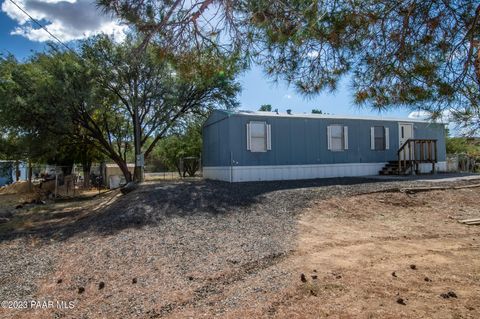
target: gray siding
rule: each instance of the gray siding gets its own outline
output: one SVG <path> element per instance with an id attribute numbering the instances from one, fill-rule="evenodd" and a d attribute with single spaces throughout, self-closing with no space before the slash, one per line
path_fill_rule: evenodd
<path id="1" fill-rule="evenodd" d="M 228 114 L 220 111 L 214 111 L 209 117 L 205 123 L 202 132 L 203 142 L 202 161 L 203 166 L 230 166 L 230 162 L 229 127 L 229 119 Z"/>
<path id="2" fill-rule="evenodd" d="M 206 123 L 204 129 L 203 166 L 229 166 L 231 155 L 235 166 L 290 165 L 349 163 L 367 163 L 384 162 L 397 159 L 397 152 L 399 144 L 399 122 L 356 119 L 346 119 L 283 117 L 257 116 L 237 114 L 229 114 L 219 111 L 215 111 Z M 272 150 L 265 153 L 255 153 L 247 150 L 246 141 L 246 124 L 250 121 L 266 121 L 272 127 Z M 426 123 L 414 122 L 414 138 L 433 138 L 438 139 L 438 149 L 439 161 L 445 161 L 445 142 L 443 125 Z M 340 124 L 349 127 L 349 149 L 344 151 L 328 151 L 327 146 L 327 127 L 331 124 Z M 390 134 L 390 149 L 382 151 L 371 150 L 370 143 L 370 130 L 371 126 L 384 126 L 389 128 Z"/>

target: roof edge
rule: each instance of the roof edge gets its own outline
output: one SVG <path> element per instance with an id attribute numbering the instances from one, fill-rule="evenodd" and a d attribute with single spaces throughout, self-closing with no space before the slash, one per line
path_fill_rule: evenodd
<path id="1" fill-rule="evenodd" d="M 363 116 L 341 115 L 317 114 L 294 114 L 269 112 L 257 111 L 238 111 L 234 112 L 227 112 L 231 115 L 246 116 L 259 116 L 277 118 L 299 118 L 322 119 L 334 119 L 357 120 L 363 120 L 384 121 L 407 122 L 425 123 L 436 124 L 448 124 L 441 122 L 434 122 L 426 120 L 407 118 L 388 117 L 378 116 Z"/>

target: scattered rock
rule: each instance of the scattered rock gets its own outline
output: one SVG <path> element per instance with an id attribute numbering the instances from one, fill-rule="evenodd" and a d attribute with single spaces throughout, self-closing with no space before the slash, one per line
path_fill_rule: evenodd
<path id="1" fill-rule="evenodd" d="M 85 288 L 83 287 L 79 287 L 78 290 L 78 294 L 82 294 L 85 290 Z"/>
<path id="2" fill-rule="evenodd" d="M 313 269 L 313 272 L 316 273 L 318 271 L 315 269 Z"/>
<path id="3" fill-rule="evenodd" d="M 192 281 L 194 279 L 193 276 L 188 276 L 188 280 Z"/>
<path id="4" fill-rule="evenodd" d="M 338 275 L 337 274 L 336 279 L 341 279 L 343 277 L 340 275 Z"/>
<path id="5" fill-rule="evenodd" d="M 23 205 L 21 204 L 18 205 L 17 206 L 16 204 L 15 209 L 19 209 L 23 208 Z"/>
<path id="6" fill-rule="evenodd" d="M 0 224 L 9 222 L 11 220 L 9 218 L 1 217 L 0 218 Z"/>
<path id="7" fill-rule="evenodd" d="M 311 278 L 315 280 L 319 277 L 316 275 L 312 275 Z"/>
<path id="8" fill-rule="evenodd" d="M 100 282 L 98 288 L 100 290 L 101 290 L 105 287 L 105 283 L 104 282 Z"/>
<path id="9" fill-rule="evenodd" d="M 390 274 L 394 277 L 397 277 L 395 270 L 394 272 L 391 273 L 393 274 Z"/>
<path id="10" fill-rule="evenodd" d="M 402 305 L 406 305 L 405 300 L 402 298 L 398 298 L 397 301 L 397 303 Z"/>
<path id="11" fill-rule="evenodd" d="M 137 278 L 133 278 L 132 280 L 132 284 L 136 284 L 137 282 Z"/>
<path id="12" fill-rule="evenodd" d="M 305 275 L 302 273 L 300 277 L 301 281 L 304 283 L 308 282 L 307 281 Z"/>
<path id="13" fill-rule="evenodd" d="M 429 277 L 425 277 L 424 280 L 424 281 L 429 282 L 431 282 L 431 279 Z"/>
<path id="14" fill-rule="evenodd" d="M 448 292 L 440 294 L 441 297 L 445 299 L 454 298 L 458 298 L 458 297 L 455 292 L 451 291 L 448 291 Z"/>
<path id="15" fill-rule="evenodd" d="M 410 267 L 412 270 L 416 270 L 417 268 L 415 264 L 411 264 Z"/>
<path id="16" fill-rule="evenodd" d="M 310 294 L 313 296 L 317 296 L 317 293 L 312 290 L 310 290 Z"/>
<path id="17" fill-rule="evenodd" d="M 58 279 L 57 282 L 57 284 L 59 284 L 63 282 L 63 280 L 62 279 Z"/>

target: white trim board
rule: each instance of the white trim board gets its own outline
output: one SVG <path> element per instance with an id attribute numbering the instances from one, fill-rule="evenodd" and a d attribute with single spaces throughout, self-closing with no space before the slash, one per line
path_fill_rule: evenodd
<path id="1" fill-rule="evenodd" d="M 300 118 L 326 119 L 349 120 L 358 120 L 381 121 L 401 122 L 416 123 L 425 123 L 446 124 L 439 122 L 438 123 L 427 120 L 418 119 L 402 118 L 393 117 L 371 116 L 364 116 L 342 115 L 318 114 L 294 113 L 290 114 L 286 113 L 280 113 L 260 111 L 252 111 L 240 110 L 229 114 L 231 115 L 252 116 L 270 117 L 272 118 L 277 117 Z"/>
<path id="2" fill-rule="evenodd" d="M 361 176 L 366 176 L 377 175 L 386 163 L 344 163 L 340 164 L 323 164 L 301 165 L 254 166 L 243 166 L 203 167 L 203 178 L 233 182 L 262 181 L 311 179 L 322 178 Z M 437 171 L 446 171 L 446 162 L 438 162 L 436 165 Z M 432 169 L 430 164 L 428 168 L 426 165 L 420 168 L 422 172 L 428 172 Z"/>

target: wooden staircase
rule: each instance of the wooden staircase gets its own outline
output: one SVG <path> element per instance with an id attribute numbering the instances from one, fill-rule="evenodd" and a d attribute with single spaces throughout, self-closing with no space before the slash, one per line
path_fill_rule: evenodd
<path id="1" fill-rule="evenodd" d="M 394 161 L 389 161 L 379 172 L 380 175 L 403 175 L 410 174 L 414 175 L 420 173 L 420 164 L 427 163 L 432 165 L 431 174 L 435 173 L 435 165 L 438 161 L 437 148 L 437 139 L 409 139 L 401 146 L 397 152 L 398 159 Z"/>
<path id="2" fill-rule="evenodd" d="M 398 160 L 393 160 L 395 161 L 388 161 L 386 165 L 379 171 L 379 175 L 401 175 L 399 171 L 399 165 Z"/>

